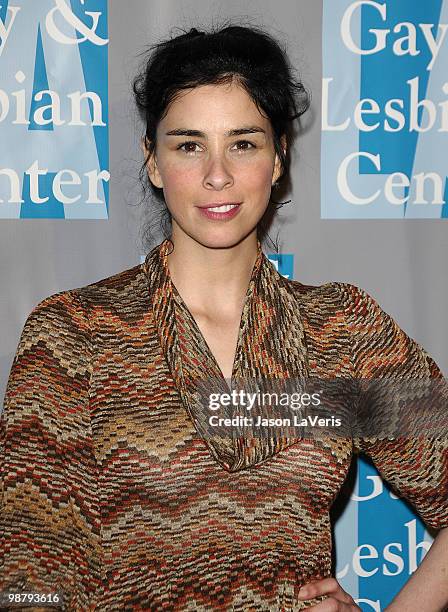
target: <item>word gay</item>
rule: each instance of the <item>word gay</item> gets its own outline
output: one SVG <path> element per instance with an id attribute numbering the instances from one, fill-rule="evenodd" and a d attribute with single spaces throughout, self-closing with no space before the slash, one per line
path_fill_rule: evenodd
<path id="1" fill-rule="evenodd" d="M 341 37 L 348 50 L 359 55 L 371 55 L 382 51 L 387 48 L 391 32 L 391 28 L 374 28 L 368 29 L 374 40 L 374 44 L 368 48 L 360 48 L 353 39 L 351 23 L 355 11 L 363 7 L 370 6 L 378 12 L 383 22 L 387 20 L 387 5 L 371 0 L 358 0 L 350 5 L 344 13 L 341 23 Z M 418 55 L 422 52 L 418 47 L 417 27 L 411 22 L 396 23 L 392 30 L 393 34 L 402 34 L 392 43 L 392 50 L 395 56 L 403 56 L 407 55 L 414 56 Z M 445 40 L 448 24 L 438 24 L 437 32 L 432 32 L 436 24 L 424 23 L 419 23 L 418 28 L 423 35 L 424 40 L 431 55 L 431 59 L 426 68 L 430 72 Z"/>

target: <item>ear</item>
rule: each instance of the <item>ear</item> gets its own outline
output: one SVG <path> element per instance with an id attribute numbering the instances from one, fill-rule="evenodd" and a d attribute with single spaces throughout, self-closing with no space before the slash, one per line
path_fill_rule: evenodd
<path id="1" fill-rule="evenodd" d="M 153 185 L 159 188 L 163 188 L 163 182 L 157 166 L 157 161 L 154 149 L 146 164 L 149 179 Z M 145 161 L 148 157 L 149 150 L 146 145 L 146 137 L 142 137 L 141 142 L 141 148 L 145 158 Z"/>
<path id="2" fill-rule="evenodd" d="M 272 181 L 273 186 L 274 184 L 279 178 L 281 176 L 282 170 L 280 159 L 277 153 L 276 152 Z M 283 150 L 286 155 L 287 144 L 286 139 L 286 135 L 282 135 L 280 138 L 280 142 Z"/>

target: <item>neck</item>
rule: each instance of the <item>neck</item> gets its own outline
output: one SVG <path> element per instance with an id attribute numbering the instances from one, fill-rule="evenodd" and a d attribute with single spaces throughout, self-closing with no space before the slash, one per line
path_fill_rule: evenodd
<path id="1" fill-rule="evenodd" d="M 243 305 L 253 268 L 257 255 L 257 238 L 256 230 L 232 248 L 213 248 L 207 247 L 197 242 L 188 236 L 179 236 L 173 232 L 172 241 L 175 246 L 173 251 L 166 257 L 171 279 L 182 298 L 192 313 L 207 314 L 212 317 L 217 315 L 230 317 L 240 312 Z"/>

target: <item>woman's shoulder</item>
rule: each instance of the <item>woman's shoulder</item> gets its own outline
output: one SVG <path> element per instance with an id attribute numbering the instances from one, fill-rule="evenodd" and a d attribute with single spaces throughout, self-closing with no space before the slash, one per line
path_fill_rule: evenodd
<path id="1" fill-rule="evenodd" d="M 137 287 L 147 284 L 147 279 L 143 269 L 143 264 L 139 264 L 129 268 L 125 269 L 109 276 L 102 278 L 75 289 L 71 290 L 90 300 L 99 300 L 114 296 L 116 299 L 133 293 Z"/>
<path id="2" fill-rule="evenodd" d="M 299 281 L 281 277 L 281 286 L 298 299 L 304 306 L 309 305 L 318 306 L 322 309 L 329 308 L 336 308 L 352 312 L 368 304 L 376 304 L 375 300 L 367 291 L 355 284 L 341 281 L 331 281 L 320 284 L 306 284 Z"/>
<path id="3" fill-rule="evenodd" d="M 92 314 L 97 319 L 126 313 L 131 314 L 142 308 L 147 298 L 148 286 L 142 263 L 132 267 L 82 286 L 55 292 L 44 298 L 35 305 L 28 316 L 28 321 L 39 323 L 45 321 L 54 325 L 56 321 L 64 320 L 73 326 L 86 327 Z"/>
<path id="4" fill-rule="evenodd" d="M 383 329 L 387 333 L 398 327 L 394 319 L 372 295 L 362 287 L 352 283 L 341 281 L 332 281 L 318 285 L 306 284 L 299 281 L 282 278 L 280 284 L 300 310 L 302 315 L 309 320 L 314 327 L 324 325 L 329 329 L 328 322 L 332 323 L 331 329 L 342 328 L 358 333 L 361 329 L 366 333 L 378 332 Z"/>

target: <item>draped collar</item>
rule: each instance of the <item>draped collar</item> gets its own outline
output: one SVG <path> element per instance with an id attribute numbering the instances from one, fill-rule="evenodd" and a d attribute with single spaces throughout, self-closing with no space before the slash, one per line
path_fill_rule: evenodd
<path id="1" fill-rule="evenodd" d="M 225 469 L 231 472 L 251 467 L 269 458 L 299 440 L 281 434 L 281 429 L 270 430 L 269 435 L 254 434 L 252 427 L 233 427 L 230 431 L 210 426 L 209 418 L 212 414 L 204 402 L 204 389 L 214 393 L 229 393 L 229 388 L 218 364 L 193 317 L 171 280 L 167 260 L 172 244 L 167 238 L 147 254 L 143 268 L 148 280 L 148 291 L 161 348 L 184 406 L 196 430 L 207 446 L 213 458 Z M 240 388 L 243 381 L 246 388 L 272 388 L 275 381 L 290 380 L 304 382 L 309 376 L 305 336 L 297 297 L 262 251 L 261 244 L 257 240 L 257 256 L 251 273 L 241 317 L 231 382 L 232 388 Z"/>

